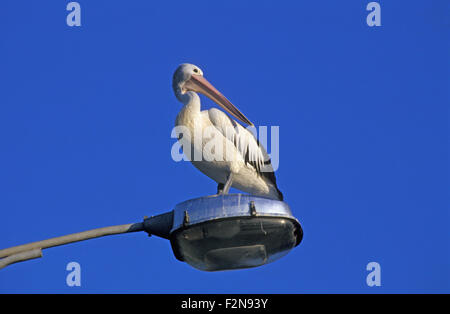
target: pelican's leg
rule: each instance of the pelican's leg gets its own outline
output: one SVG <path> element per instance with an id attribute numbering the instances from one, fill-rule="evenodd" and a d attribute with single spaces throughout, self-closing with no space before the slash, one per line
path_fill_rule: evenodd
<path id="1" fill-rule="evenodd" d="M 233 174 L 231 171 L 227 178 L 227 180 L 222 191 L 222 194 L 228 194 L 230 188 L 231 188 L 233 178 Z"/>

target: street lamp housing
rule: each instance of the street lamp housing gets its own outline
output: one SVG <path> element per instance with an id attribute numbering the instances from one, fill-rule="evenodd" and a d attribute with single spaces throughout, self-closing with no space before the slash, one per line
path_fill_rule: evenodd
<path id="1" fill-rule="evenodd" d="M 196 268 L 205 271 L 215 271 L 256 267 L 275 261 L 285 255 L 301 242 L 303 234 L 300 224 L 292 214 L 288 205 L 281 201 L 249 195 L 237 194 L 228 194 L 203 197 L 183 202 L 177 205 L 171 214 L 172 224 L 168 237 L 171 243 L 174 254 L 178 260 L 183 261 Z"/>

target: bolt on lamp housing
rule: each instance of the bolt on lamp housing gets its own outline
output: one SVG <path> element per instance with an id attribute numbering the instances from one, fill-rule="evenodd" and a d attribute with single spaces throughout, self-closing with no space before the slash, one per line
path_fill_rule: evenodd
<path id="1" fill-rule="evenodd" d="M 174 254 L 178 260 L 183 261 L 198 269 L 206 271 L 214 271 L 247 268 L 259 266 L 275 261 L 285 255 L 301 242 L 303 234 L 300 224 L 292 215 L 288 205 L 284 202 L 250 195 L 234 194 L 228 194 L 203 197 L 183 202 L 177 205 L 170 215 L 166 214 L 165 219 L 172 222 L 170 232 L 166 225 L 165 235 L 170 240 Z"/>

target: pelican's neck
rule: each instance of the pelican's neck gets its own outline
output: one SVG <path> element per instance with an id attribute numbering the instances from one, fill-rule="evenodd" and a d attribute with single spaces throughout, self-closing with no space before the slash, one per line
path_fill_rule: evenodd
<path id="1" fill-rule="evenodd" d="M 197 93 L 190 91 L 185 92 L 183 93 L 179 88 L 176 92 L 176 96 L 179 101 L 184 105 L 183 109 L 189 109 L 191 110 L 200 112 L 201 107 L 200 98 Z"/>

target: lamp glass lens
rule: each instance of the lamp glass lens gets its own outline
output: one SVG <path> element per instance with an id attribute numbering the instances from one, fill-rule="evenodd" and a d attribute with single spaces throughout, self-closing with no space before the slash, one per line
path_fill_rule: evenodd
<path id="1" fill-rule="evenodd" d="M 267 217 L 238 217 L 219 220 L 215 220 L 191 226 L 177 231 L 173 234 L 176 254 L 189 264 L 198 269 L 208 271 L 213 271 L 255 267 L 271 262 L 287 254 L 297 243 L 297 228 L 293 221 L 285 218 Z"/>

